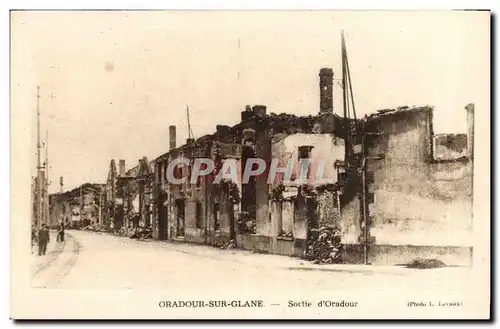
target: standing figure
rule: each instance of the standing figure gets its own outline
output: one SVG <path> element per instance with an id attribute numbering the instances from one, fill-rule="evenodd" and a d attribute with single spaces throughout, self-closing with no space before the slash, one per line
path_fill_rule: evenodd
<path id="1" fill-rule="evenodd" d="M 63 242 L 64 240 L 64 234 L 65 226 L 63 221 L 61 221 L 59 225 L 58 230 L 57 241 L 59 242 Z"/>
<path id="2" fill-rule="evenodd" d="M 46 224 L 43 224 L 41 229 L 39 230 L 38 237 L 38 254 L 39 256 L 44 255 L 46 254 L 47 244 L 50 243 L 50 238 L 49 231 Z"/>

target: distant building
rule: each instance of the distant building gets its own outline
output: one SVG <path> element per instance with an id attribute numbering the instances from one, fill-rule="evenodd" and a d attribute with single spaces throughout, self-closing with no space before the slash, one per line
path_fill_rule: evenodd
<path id="1" fill-rule="evenodd" d="M 104 193 L 104 186 L 101 184 L 94 184 L 86 183 L 81 186 L 66 192 L 51 194 L 49 198 L 49 208 L 50 217 L 49 226 L 54 229 L 59 225 L 60 221 L 64 221 L 70 228 L 82 228 L 93 223 L 95 224 L 100 223 L 100 217 L 101 197 Z"/>

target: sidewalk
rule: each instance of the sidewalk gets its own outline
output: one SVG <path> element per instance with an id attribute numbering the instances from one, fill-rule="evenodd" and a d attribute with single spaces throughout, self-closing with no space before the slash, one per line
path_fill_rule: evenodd
<path id="1" fill-rule="evenodd" d="M 50 242 L 47 247 L 46 255 L 38 256 L 38 245 L 36 244 L 32 247 L 32 251 L 33 251 L 31 255 L 32 265 L 34 269 L 38 269 L 57 255 L 63 248 L 63 244 L 56 241 L 57 237 L 57 232 L 53 231 L 50 231 Z"/>
<path id="2" fill-rule="evenodd" d="M 164 244 L 168 247 L 177 251 L 199 256 L 213 258 L 218 260 L 235 262 L 257 268 L 276 268 L 295 271 L 315 271 L 332 272 L 357 273 L 370 275 L 375 274 L 402 275 L 443 272 L 456 271 L 460 271 L 464 269 L 460 267 L 448 267 L 422 270 L 420 269 L 407 268 L 402 266 L 385 266 L 354 264 L 314 264 L 308 260 L 287 256 L 272 254 L 263 254 L 241 249 L 231 249 L 225 250 L 202 245 L 179 243 L 167 241 L 153 241 L 150 243 L 157 243 Z"/>

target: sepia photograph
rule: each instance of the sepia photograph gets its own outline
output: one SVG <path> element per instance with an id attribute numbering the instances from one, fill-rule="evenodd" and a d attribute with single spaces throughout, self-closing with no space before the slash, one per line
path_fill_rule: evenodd
<path id="1" fill-rule="evenodd" d="M 14 10 L 10 12 L 11 216 L 10 317 L 15 319 L 163 319 L 168 320 L 235 319 L 490 319 L 490 11 L 322 11 Z"/>

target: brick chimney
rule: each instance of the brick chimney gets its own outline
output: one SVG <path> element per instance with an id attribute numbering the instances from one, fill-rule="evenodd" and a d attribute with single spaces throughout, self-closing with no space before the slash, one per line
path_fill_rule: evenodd
<path id="1" fill-rule="evenodd" d="M 170 125 L 169 128 L 169 144 L 170 142 L 169 149 L 171 150 L 176 148 L 176 126 L 174 125 Z"/>
<path id="2" fill-rule="evenodd" d="M 119 161 L 119 176 L 125 176 L 125 160 L 121 159 Z"/>
<path id="3" fill-rule="evenodd" d="M 319 74 L 320 99 L 320 113 L 333 113 L 333 78 L 334 74 L 332 68 L 321 68 Z"/>
<path id="4" fill-rule="evenodd" d="M 241 122 L 247 121 L 248 120 L 253 117 L 254 114 L 252 109 L 250 105 L 246 105 L 245 107 L 245 111 L 242 111 L 241 114 Z"/>
<path id="5" fill-rule="evenodd" d="M 226 125 L 217 125 L 216 127 L 216 131 L 218 135 L 223 136 L 228 136 L 230 132 L 230 127 Z"/>
<path id="6" fill-rule="evenodd" d="M 255 115 L 259 117 L 266 117 L 267 107 L 263 105 L 254 105 L 252 109 Z"/>

